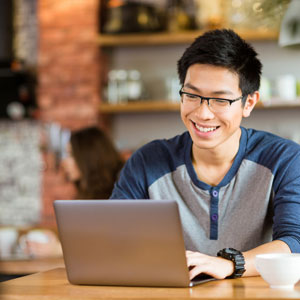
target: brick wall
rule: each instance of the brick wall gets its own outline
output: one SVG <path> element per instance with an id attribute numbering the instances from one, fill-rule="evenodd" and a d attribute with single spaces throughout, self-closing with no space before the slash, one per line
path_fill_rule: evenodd
<path id="1" fill-rule="evenodd" d="M 98 0 L 39 0 L 38 5 L 39 35 L 38 74 L 39 79 L 38 98 L 42 121 L 56 121 L 65 127 L 76 128 L 97 122 L 98 115 L 97 110 L 97 106 L 99 102 L 99 49 L 95 42 L 98 29 Z"/>
<path id="2" fill-rule="evenodd" d="M 38 86 L 37 95 L 41 121 L 47 122 L 55 122 L 66 128 L 74 129 L 98 123 L 99 84 L 101 79 L 100 72 L 100 56 L 99 49 L 96 43 L 96 37 L 98 30 L 98 0 L 39 0 L 37 9 L 39 30 L 38 63 L 37 71 L 38 77 Z M 52 204 L 54 199 L 69 199 L 75 196 L 71 185 L 66 183 L 61 172 L 54 167 L 54 160 L 53 153 L 45 152 L 44 157 L 47 166 L 44 171 L 43 196 L 43 224 L 50 224 L 54 222 Z"/>

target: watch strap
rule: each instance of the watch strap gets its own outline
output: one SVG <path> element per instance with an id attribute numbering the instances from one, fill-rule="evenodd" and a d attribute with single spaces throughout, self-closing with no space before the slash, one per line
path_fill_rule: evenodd
<path id="1" fill-rule="evenodd" d="M 217 257 L 218 256 L 232 261 L 234 265 L 234 272 L 229 276 L 225 278 L 240 278 L 243 274 L 245 271 L 245 260 L 243 255 L 242 252 L 239 251 L 233 248 L 224 248 L 217 253 Z"/>

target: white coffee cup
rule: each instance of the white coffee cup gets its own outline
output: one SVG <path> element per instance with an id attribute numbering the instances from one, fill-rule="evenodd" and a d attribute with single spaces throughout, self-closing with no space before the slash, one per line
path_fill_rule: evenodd
<path id="1" fill-rule="evenodd" d="M 255 265 L 257 270 L 265 281 L 269 284 L 271 288 L 293 288 L 296 283 L 300 280 L 300 254 L 296 253 L 274 253 L 270 254 L 264 254 L 256 255 L 255 261 Z"/>
<path id="2" fill-rule="evenodd" d="M 18 231 L 16 228 L 12 227 L 4 227 L 0 228 L 0 258 L 8 258 L 12 256 L 13 254 L 13 250 L 16 244 L 18 237 Z"/>
<path id="3" fill-rule="evenodd" d="M 22 252 L 22 254 L 29 255 L 31 255 L 30 250 L 28 246 L 31 242 L 42 244 L 46 244 L 49 242 L 49 238 L 46 233 L 42 230 L 37 229 L 33 229 L 28 232 L 20 237 L 19 242 L 20 248 Z"/>

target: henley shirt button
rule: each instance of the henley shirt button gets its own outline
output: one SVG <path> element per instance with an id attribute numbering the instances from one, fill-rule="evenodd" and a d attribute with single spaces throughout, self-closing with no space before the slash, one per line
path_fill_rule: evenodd
<path id="1" fill-rule="evenodd" d="M 214 190 L 212 193 L 213 197 L 217 197 L 218 195 L 218 191 Z"/>
<path id="2" fill-rule="evenodd" d="M 211 221 L 215 221 L 214 222 L 218 220 L 218 214 L 212 214 L 211 219 L 213 220 Z"/>

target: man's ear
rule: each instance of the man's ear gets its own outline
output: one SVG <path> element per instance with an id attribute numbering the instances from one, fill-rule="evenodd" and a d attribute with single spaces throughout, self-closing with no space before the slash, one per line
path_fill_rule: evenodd
<path id="1" fill-rule="evenodd" d="M 257 91 L 250 95 L 249 95 L 244 105 L 243 110 L 243 117 L 249 117 L 257 102 L 259 101 L 260 95 L 258 91 Z"/>

